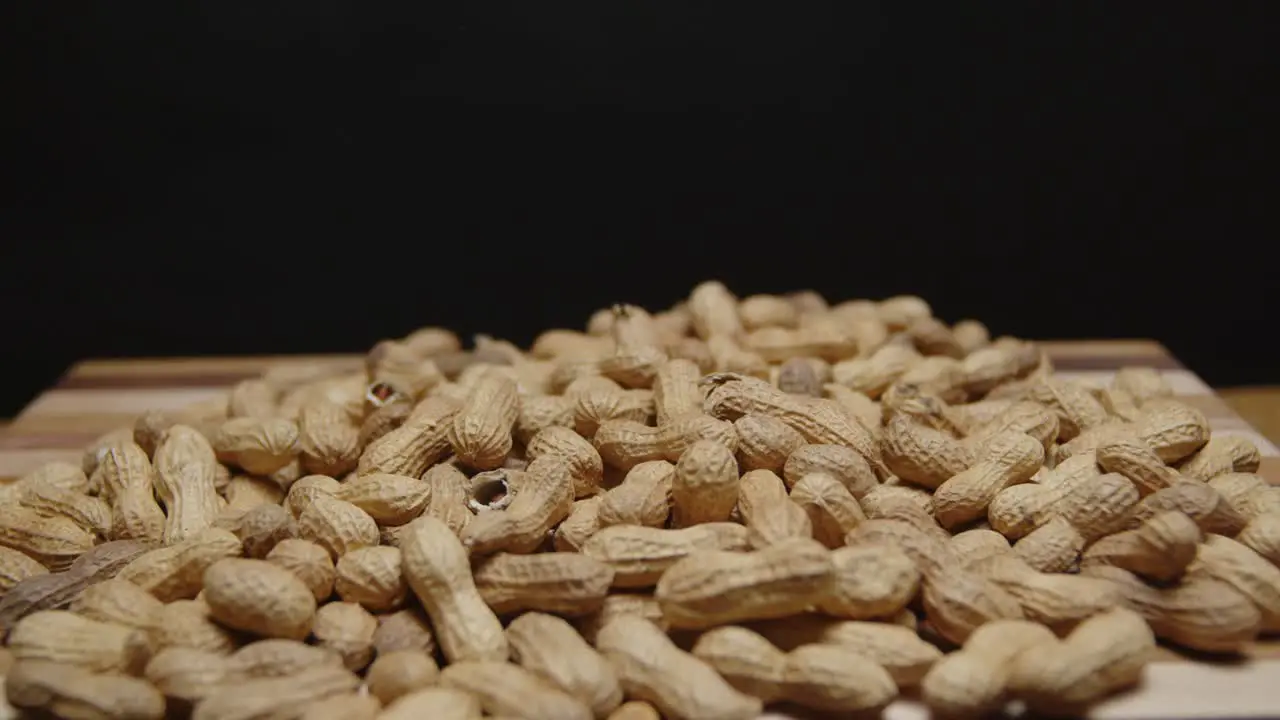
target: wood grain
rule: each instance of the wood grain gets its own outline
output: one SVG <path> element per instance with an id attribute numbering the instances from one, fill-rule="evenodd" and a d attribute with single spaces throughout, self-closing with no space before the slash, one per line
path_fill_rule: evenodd
<path id="1" fill-rule="evenodd" d="M 231 385 L 280 364 L 321 362 L 349 370 L 361 367 L 359 356 L 277 357 L 165 358 L 130 360 L 92 360 L 78 363 L 52 388 L 40 396 L 0 433 L 0 481 L 12 480 L 50 460 L 80 461 L 82 447 L 113 428 L 131 425 L 136 415 L 148 409 L 177 409 L 189 403 L 220 396 Z M 1162 649 L 1159 661 L 1151 666 L 1144 689 L 1122 695 L 1095 709 L 1091 717 L 1111 720 L 1280 717 L 1280 642 L 1259 642 L 1251 649 L 1245 662 L 1233 664 L 1192 663 L 1171 649 Z M 1280 450 L 1157 343 L 1144 340 L 1045 342 L 1059 374 L 1099 386 L 1108 382 L 1119 367 L 1139 365 L 1158 367 L 1181 399 L 1201 409 L 1209 419 L 1215 433 L 1241 435 L 1255 442 L 1264 457 L 1260 474 L 1280 486 Z M 929 716 L 918 703 L 906 698 L 888 709 L 884 717 L 894 720 L 915 720 Z M 0 720 L 8 716 L 0 703 Z M 774 713 L 769 718 L 790 717 Z"/>

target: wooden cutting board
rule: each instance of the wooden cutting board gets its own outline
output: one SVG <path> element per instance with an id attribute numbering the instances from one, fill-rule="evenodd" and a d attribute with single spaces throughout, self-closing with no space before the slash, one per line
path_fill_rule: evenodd
<path id="1" fill-rule="evenodd" d="M 231 384 L 255 376 L 271 365 L 321 362 L 352 370 L 362 366 L 358 356 L 186 358 L 124 360 L 92 360 L 76 364 L 57 384 L 29 405 L 0 437 L 0 482 L 10 481 L 48 461 L 63 460 L 79 462 L 82 447 L 110 429 L 131 425 L 135 416 L 149 409 L 171 410 L 224 393 Z M 1209 664 L 1188 659 L 1172 651 L 1162 650 L 1160 661 L 1151 665 L 1144 687 L 1098 706 L 1091 718 L 1280 718 L 1280 642 L 1259 642 L 1242 662 Z M 1142 340 L 1127 341 L 1044 342 L 1060 375 L 1099 385 L 1107 383 L 1116 369 L 1134 364 L 1159 368 L 1182 400 L 1202 410 L 1210 420 L 1214 433 L 1245 436 L 1256 444 L 1263 457 L 1260 474 L 1280 486 L 1280 450 L 1245 422 L 1195 374 L 1187 370 L 1158 343 Z M 927 717 L 927 712 L 910 699 L 893 705 L 885 715 L 892 720 Z"/>

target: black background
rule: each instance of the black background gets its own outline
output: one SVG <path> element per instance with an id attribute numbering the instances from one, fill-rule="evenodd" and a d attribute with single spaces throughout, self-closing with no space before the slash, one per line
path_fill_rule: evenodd
<path id="1" fill-rule="evenodd" d="M 262 2 L 21 3 L 10 23 L 6 173 L 3 300 L 9 322 L 0 412 L 11 413 L 77 357 L 356 350 L 427 323 L 528 341 L 544 326 L 579 326 L 595 307 L 619 300 L 666 307 L 702 278 L 719 277 L 741 294 L 813 287 L 834 298 L 918 292 L 947 320 L 976 315 L 998 332 L 1035 337 L 1155 336 L 1215 385 L 1280 381 L 1270 352 L 1276 230 L 1277 3 L 561 3 L 267 1 Z"/>

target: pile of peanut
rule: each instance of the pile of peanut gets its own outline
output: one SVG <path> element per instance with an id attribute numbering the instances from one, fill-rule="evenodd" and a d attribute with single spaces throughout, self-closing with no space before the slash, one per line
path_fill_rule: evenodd
<path id="1" fill-rule="evenodd" d="M 80 465 L 53 462 L 0 491 L 0 623 L 7 634 L 7 701 L 67 718 L 238 720 L 503 717 L 535 720 L 748 719 L 771 706 L 874 715 L 903 693 L 918 697 L 939 717 L 974 717 L 1015 705 L 1066 716 L 1139 682 L 1159 640 L 1199 652 L 1237 654 L 1261 633 L 1280 630 L 1280 494 L 1258 477 L 1258 449 L 1237 437 L 1212 437 L 1203 414 L 1175 400 L 1158 371 L 1126 367 L 1106 388 L 1060 379 L 1035 343 L 990 335 L 978 321 L 945 324 L 916 296 L 829 304 L 815 293 L 737 298 L 719 282 L 705 282 L 678 306 L 655 314 L 623 304 L 592 315 L 585 332 L 549 329 L 527 350 L 483 336 L 467 351 L 453 332 L 431 327 L 373 347 L 359 373 L 293 363 L 237 385 L 225 397 L 177 412 L 153 412 L 93 443 Z"/>

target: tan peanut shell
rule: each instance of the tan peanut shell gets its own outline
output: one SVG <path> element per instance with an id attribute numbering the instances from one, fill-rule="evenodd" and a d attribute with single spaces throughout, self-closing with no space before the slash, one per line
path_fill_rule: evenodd
<path id="1" fill-rule="evenodd" d="M 302 669 L 289 677 L 250 679 L 238 684 L 235 692 L 222 692 L 213 694 L 196 704 L 192 720 L 220 720 L 227 718 L 269 717 L 275 714 L 300 713 L 304 704 L 349 693 L 360 684 L 360 678 L 346 669 L 324 666 Z"/>
<path id="2" fill-rule="evenodd" d="M 401 543 L 404 573 L 410 587 L 431 619 L 441 648 L 446 658 L 452 662 L 464 660 L 483 660 L 506 661 L 509 651 L 502 627 L 495 614 L 485 603 L 475 586 L 465 548 L 449 528 L 436 519 L 424 516 L 410 524 Z"/>
<path id="3" fill-rule="evenodd" d="M 740 416 L 733 424 L 738 436 L 737 458 L 739 466 L 745 471 L 760 469 L 781 473 L 788 458 L 792 453 L 806 444 L 804 436 L 777 418 L 767 415 L 751 415 Z"/>
<path id="4" fill-rule="evenodd" d="M 804 476 L 792 487 L 789 499 L 808 516 L 813 537 L 831 549 L 845 545 L 845 537 L 867 518 L 858 502 L 844 485 L 829 475 L 818 473 Z"/>
<path id="5" fill-rule="evenodd" d="M 156 615 L 150 638 L 157 648 L 181 647 L 196 649 L 216 655 L 227 655 L 234 651 L 239 642 L 238 635 L 213 619 L 209 606 L 203 599 L 195 600 L 178 600 L 165 604 Z"/>
<path id="6" fill-rule="evenodd" d="M 583 615 L 598 610 L 612 583 L 615 574 L 611 567 L 589 556 L 577 553 L 546 552 L 532 555 L 498 554 L 479 562 L 472 572 L 478 593 L 495 613 L 504 614 L 525 611 L 547 612 L 567 616 Z"/>
<path id="7" fill-rule="evenodd" d="M 611 667 L 597 651 L 585 642 L 575 629 L 562 619 L 542 613 L 530 612 L 518 617 L 508 625 L 506 632 L 512 651 L 512 661 L 587 705 L 595 717 L 604 718 L 622 703 L 623 694 L 616 675 Z"/>
<path id="8" fill-rule="evenodd" d="M 394 547 L 379 546 L 355 549 L 340 557 L 335 568 L 334 590 L 345 601 L 358 603 L 372 612 L 384 612 L 396 609 L 405 602 L 408 590 L 402 571 L 402 560 L 401 551 Z"/>
<path id="9" fill-rule="evenodd" d="M 326 549 L 335 560 L 350 550 L 378 545 L 380 540 L 377 525 L 373 518 L 354 504 L 325 493 L 318 493 L 298 516 L 298 536 L 311 541 Z"/>
<path id="10" fill-rule="evenodd" d="M 46 712 L 59 717 L 85 717 L 142 720 L 161 720 L 165 712 L 165 698 L 147 682 L 120 673 L 95 673 L 86 669 L 54 662 L 30 660 L 15 663 L 6 675 L 5 692 L 9 704 L 20 709 Z"/>
<path id="11" fill-rule="evenodd" d="M 1126 608 L 1116 608 L 1083 622 L 1062 641 L 1019 656 L 1009 679 L 1011 694 L 1027 703 L 1031 709 L 1056 713 L 1081 709 L 1115 691 L 1139 683 L 1145 667 L 1156 650 L 1155 637 L 1141 616 Z"/>
<path id="12" fill-rule="evenodd" d="M 499 466 L 512 447 L 512 431 L 519 412 L 519 400 L 515 381 L 501 374 L 491 373 L 481 378 L 469 392 L 465 401 L 449 425 L 448 440 L 454 451 L 464 463 L 481 470 L 493 469 Z"/>
<path id="13" fill-rule="evenodd" d="M 427 653 L 416 650 L 398 650 L 387 652 L 379 652 L 377 657 L 370 666 L 366 675 L 366 681 L 370 693 L 384 705 L 388 705 L 401 697 L 417 690 L 435 685 L 439 677 L 439 669 L 433 658 Z"/>
<path id="14" fill-rule="evenodd" d="M 214 618 L 229 627 L 265 637 L 280 637 L 290 639 L 304 639 L 310 631 L 316 607 L 315 597 L 304 583 L 294 574 L 264 560 L 229 558 L 214 563 L 204 573 L 204 597 Z"/>
<path id="15" fill-rule="evenodd" d="M 714 550 L 696 552 L 668 568 L 656 584 L 655 595 L 662 607 L 664 616 L 674 627 L 701 628 L 721 624 L 786 616 L 796 613 L 828 596 L 834 580 L 834 566 L 828 550 L 812 539 L 796 538 L 748 553 L 737 553 Z"/>
<path id="16" fill-rule="evenodd" d="M 464 690 L 479 698 L 481 707 L 491 715 L 511 714 L 531 720 L 585 720 L 592 717 L 590 709 L 580 701 L 518 666 L 513 664 L 490 661 L 462 661 L 447 666 L 441 673 L 441 685 Z"/>
<path id="17" fill-rule="evenodd" d="M 816 604 L 823 613 L 850 619 L 869 619 L 891 616 L 903 609 L 915 596 L 919 589 L 920 575 L 912 559 L 895 546 L 869 544 L 835 549 L 830 555 L 834 568 L 832 587 L 829 594 Z"/>
<path id="18" fill-rule="evenodd" d="M 316 611 L 312 625 L 312 634 L 318 646 L 337 653 L 341 657 L 344 667 L 358 673 L 372 661 L 374 654 L 373 638 L 378 626 L 377 619 L 357 603 L 335 601 L 322 606 Z"/>
<path id="19" fill-rule="evenodd" d="M 334 564 L 327 550 L 313 542 L 300 539 L 285 539 L 276 544 L 264 559 L 291 572 L 305 584 L 318 602 L 325 600 L 332 594 L 335 581 L 335 571 Z"/>
<path id="20" fill-rule="evenodd" d="M 611 566 L 614 571 L 613 586 L 621 588 L 635 588 L 654 586 L 670 567 L 694 553 L 706 550 L 745 550 L 749 545 L 749 530 L 735 523 L 708 523 L 679 530 L 674 530 L 625 525 L 604 528 L 587 540 L 582 549 L 583 554 Z"/>
<path id="21" fill-rule="evenodd" d="M 787 459 L 783 469 L 783 475 L 789 488 L 793 488 L 798 481 L 809 474 L 820 473 L 828 475 L 843 484 L 855 498 L 861 498 L 880 484 L 870 466 L 862 456 L 850 448 L 838 445 L 807 445 L 794 450 Z"/>
<path id="22" fill-rule="evenodd" d="M 672 524 L 676 527 L 686 527 L 707 522 L 728 521 L 738 500 L 739 486 L 739 472 L 731 450 L 713 441 L 703 440 L 694 443 L 681 455 L 675 466 L 675 474 L 672 484 Z"/>
<path id="23" fill-rule="evenodd" d="M 997 620 L 984 625 L 973 632 L 958 651 L 948 654 L 932 667 L 921 683 L 921 697 L 933 713 L 947 718 L 976 718 L 999 709 L 1007 699 L 1011 677 L 1020 663 L 1039 648 L 1052 648 L 1058 643 L 1052 632 L 1040 625 L 1026 620 Z"/>
<path id="24" fill-rule="evenodd" d="M 69 610 L 84 617 L 105 622 L 109 622 L 150 632 L 156 625 L 163 604 L 153 596 L 132 583 L 118 579 L 107 579 L 99 583 L 87 587 L 70 603 Z"/>
<path id="25" fill-rule="evenodd" d="M 671 512 L 672 490 L 675 477 L 675 466 L 664 460 L 656 460 L 637 464 L 629 470 L 621 483 L 602 494 L 600 504 L 597 510 L 597 520 L 600 527 L 607 527 L 615 525 L 639 525 L 658 528 L 665 527 Z"/>
<path id="26" fill-rule="evenodd" d="M 209 528 L 181 543 L 143 553 L 119 570 L 118 577 L 134 583 L 164 602 L 194 598 L 202 588 L 204 572 L 211 565 L 221 559 L 240 556 L 242 549 L 241 540 L 226 530 Z"/>
<path id="27" fill-rule="evenodd" d="M 561 456 L 545 455 L 530 463 L 527 472 L 527 482 L 522 484 L 510 505 L 504 511 L 482 513 L 469 522 L 461 534 L 462 542 L 472 554 L 486 554 L 499 551 L 530 553 L 545 541 L 552 528 L 567 516 L 572 506 L 574 485 L 569 466 Z"/>
<path id="28" fill-rule="evenodd" d="M 733 688 L 704 662 L 681 650 L 655 625 L 637 617 L 619 617 L 601 628 L 595 644 L 613 667 L 625 692 L 631 697 L 651 703 L 666 717 L 690 720 L 694 718 L 714 718 L 726 720 L 746 720 L 757 717 L 763 707 L 761 702 Z"/>

